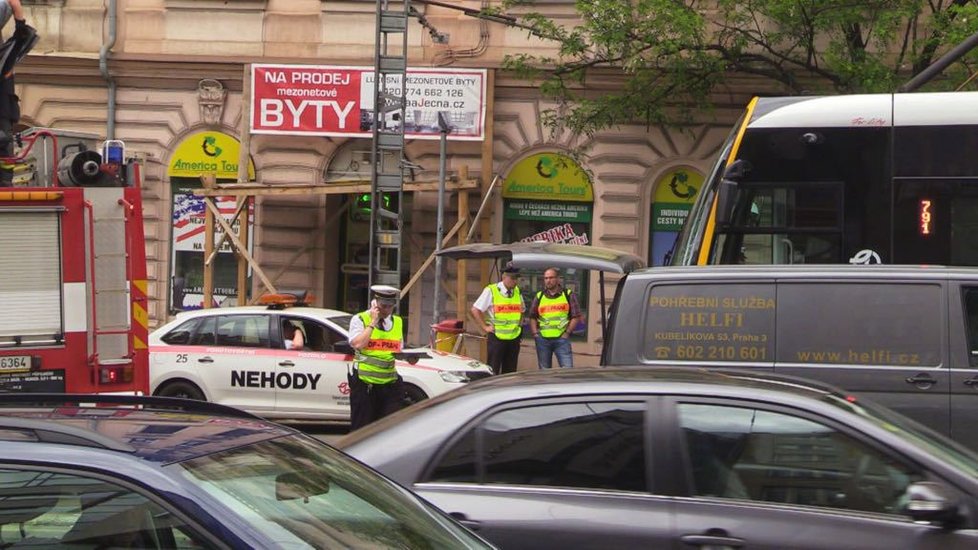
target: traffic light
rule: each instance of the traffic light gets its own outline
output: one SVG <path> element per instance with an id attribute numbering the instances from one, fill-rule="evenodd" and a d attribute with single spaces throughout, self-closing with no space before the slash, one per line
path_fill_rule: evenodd
<path id="1" fill-rule="evenodd" d="M 356 195 L 354 204 L 351 210 L 351 216 L 356 220 L 369 220 L 371 212 L 371 193 L 361 193 Z M 383 193 L 381 198 L 384 210 L 390 210 L 393 202 L 391 194 Z"/>

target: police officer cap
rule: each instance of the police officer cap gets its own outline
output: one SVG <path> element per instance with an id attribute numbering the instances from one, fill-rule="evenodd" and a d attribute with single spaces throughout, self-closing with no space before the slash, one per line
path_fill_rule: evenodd
<path id="1" fill-rule="evenodd" d="M 519 275 L 521 270 L 510 262 L 506 264 L 505 268 L 501 272 L 505 274 L 515 275 Z"/>
<path id="2" fill-rule="evenodd" d="M 397 303 L 401 291 L 396 287 L 385 285 L 371 285 L 371 290 L 374 294 L 376 300 L 380 303 L 393 305 Z"/>

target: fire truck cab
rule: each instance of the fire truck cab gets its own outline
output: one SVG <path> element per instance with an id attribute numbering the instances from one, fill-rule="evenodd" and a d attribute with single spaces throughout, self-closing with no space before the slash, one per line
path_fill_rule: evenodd
<path id="1" fill-rule="evenodd" d="M 0 391 L 128 393 L 148 393 L 148 327 L 145 256 L 139 164 L 127 158 L 122 141 L 99 141 L 99 136 L 34 127 L 17 136 L 18 154 L 12 159 L 1 159 L 14 163 L 13 187 L 0 187 Z"/>

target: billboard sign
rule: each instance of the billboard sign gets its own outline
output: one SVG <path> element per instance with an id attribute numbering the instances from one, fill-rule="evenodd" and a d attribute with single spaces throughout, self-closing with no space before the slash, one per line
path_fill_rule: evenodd
<path id="1" fill-rule="evenodd" d="M 252 70 L 251 133 L 256 134 L 335 136 L 343 137 L 372 137 L 374 113 L 374 68 L 363 67 L 254 64 Z M 452 128 L 447 139 L 475 141 L 484 140 L 486 83 L 486 71 L 479 69 L 409 69 L 407 71 L 406 106 L 403 124 L 405 137 L 409 139 L 439 139 L 438 113 L 444 113 Z M 392 93 L 400 93 L 399 77 L 389 76 L 387 89 Z"/>

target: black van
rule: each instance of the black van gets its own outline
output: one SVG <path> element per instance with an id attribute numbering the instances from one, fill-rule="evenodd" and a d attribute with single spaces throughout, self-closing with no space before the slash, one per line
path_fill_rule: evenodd
<path id="1" fill-rule="evenodd" d="M 827 266 L 719 266 L 660 268 L 633 271 L 619 282 L 602 357 L 602 365 L 673 365 L 687 362 L 702 366 L 749 368 L 819 380 L 865 395 L 935 429 L 972 448 L 978 449 L 978 278 L 978 269 L 919 266 Z"/>

